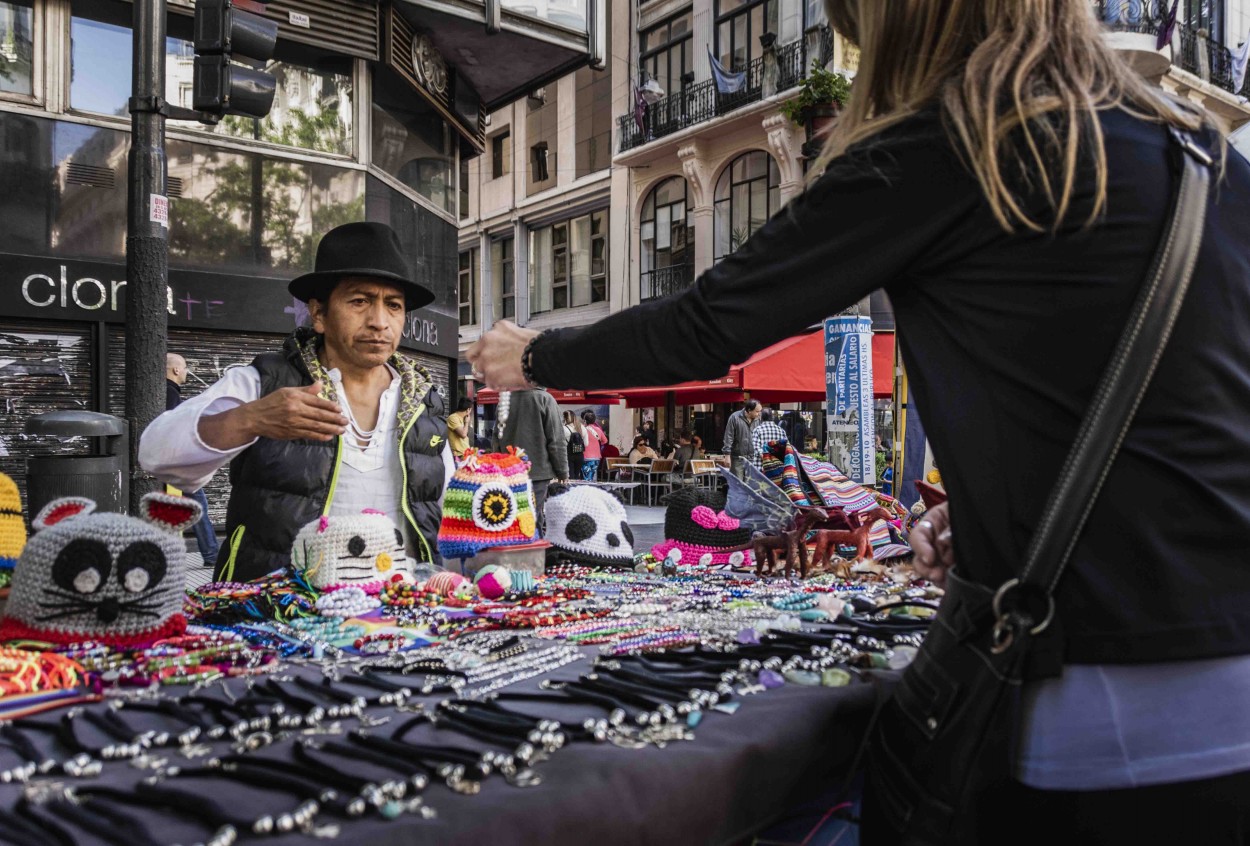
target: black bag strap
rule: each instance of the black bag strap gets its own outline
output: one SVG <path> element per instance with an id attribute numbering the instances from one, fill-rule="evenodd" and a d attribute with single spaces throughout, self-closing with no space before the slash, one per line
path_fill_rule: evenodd
<path id="1" fill-rule="evenodd" d="M 1048 626 L 1054 615 L 1053 593 L 1095 503 L 1170 336 L 1190 283 L 1203 236 L 1213 158 L 1187 134 L 1172 128 L 1171 134 L 1182 150 L 1182 172 L 1168 225 L 1143 287 L 1049 497 L 1036 532 L 1027 551 L 1021 575 L 1001 585 L 994 599 L 995 624 L 994 635 L 995 651 L 1003 651 L 1023 628 L 1036 636 Z M 1038 623 L 1036 605 L 1030 609 L 1010 595 L 1017 593 L 1046 599 L 1045 617 Z"/>

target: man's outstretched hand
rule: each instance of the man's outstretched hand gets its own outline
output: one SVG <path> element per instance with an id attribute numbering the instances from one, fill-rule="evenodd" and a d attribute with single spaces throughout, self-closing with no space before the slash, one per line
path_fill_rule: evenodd
<path id="1" fill-rule="evenodd" d="M 279 389 L 256 400 L 223 413 L 200 418 L 199 435 L 206 445 L 216 449 L 227 450 L 246 445 L 258 437 L 266 437 L 278 440 L 295 440 L 302 439 L 328 441 L 345 432 L 348 422 L 339 404 L 320 398 L 321 382 L 302 387 Z"/>

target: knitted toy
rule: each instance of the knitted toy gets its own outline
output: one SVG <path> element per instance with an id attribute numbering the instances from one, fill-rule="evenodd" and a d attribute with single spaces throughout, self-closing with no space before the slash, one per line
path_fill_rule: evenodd
<path id="1" fill-rule="evenodd" d="M 614 496 L 602 490 L 586 485 L 571 486 L 550 485 L 544 509 L 547 527 L 547 539 L 553 547 L 548 554 L 548 562 L 568 560 L 592 566 L 633 569 L 633 536 L 624 507 Z"/>
<path id="2" fill-rule="evenodd" d="M 680 553 L 679 565 L 738 566 L 748 561 L 747 545 L 751 539 L 750 531 L 740 526 L 739 521 L 725 513 L 726 497 L 724 493 L 699 489 L 686 488 L 669 495 L 665 516 L 665 540 L 652 548 L 652 553 L 657 559 L 665 560 L 673 549 Z"/>
<path id="3" fill-rule="evenodd" d="M 304 526 L 296 536 L 292 549 L 292 566 L 300 570 L 312 586 L 321 589 L 340 584 L 376 583 L 379 589 L 382 582 L 394 581 L 396 576 L 411 581 L 413 577 L 412 561 L 408 558 L 402 532 L 384 512 L 366 508 L 360 515 L 344 516 L 323 516 Z"/>
<path id="4" fill-rule="evenodd" d="M 182 607 L 185 589 L 186 549 L 181 533 L 199 520 L 202 511 L 197 501 L 151 492 L 141 500 L 140 519 L 113 513 L 94 513 L 96 504 L 80 496 L 58 499 L 45 506 L 32 523 L 36 534 L 29 540 L 18 563 L 5 619 L 0 624 L 0 640 L 27 639 L 63 644 L 90 640 L 117 647 L 145 646 L 157 640 L 183 633 L 187 627 Z"/>
<path id="5" fill-rule="evenodd" d="M 13 569 L 26 543 L 27 537 L 22 511 L 20 496 L 17 486 L 13 479 L 4 474 L 0 474 L 0 571 Z"/>
<path id="6" fill-rule="evenodd" d="M 468 558 L 487 548 L 528 544 L 537 538 L 537 522 L 533 507 L 532 486 L 528 476 L 529 464 L 522 451 L 510 446 L 507 453 L 481 453 L 473 449 L 466 450 L 463 462 L 447 486 L 443 504 L 443 517 L 438 536 L 439 551 L 444 559 Z"/>

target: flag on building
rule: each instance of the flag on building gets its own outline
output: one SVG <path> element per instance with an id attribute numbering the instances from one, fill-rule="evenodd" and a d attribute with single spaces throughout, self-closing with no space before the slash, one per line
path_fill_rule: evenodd
<path id="1" fill-rule="evenodd" d="M 746 72 L 740 72 L 732 73 L 726 70 L 715 57 L 709 45 L 708 53 L 711 70 L 718 92 L 722 94 L 732 94 L 743 90 L 746 84 Z"/>
<path id="2" fill-rule="evenodd" d="M 1179 2 L 1179 0 L 1173 0 L 1171 10 L 1165 15 L 1160 27 L 1156 45 L 1156 50 L 1161 50 L 1171 43 L 1176 25 L 1176 20 Z"/>
<path id="3" fill-rule="evenodd" d="M 639 132 L 645 136 L 646 132 L 645 126 L 646 108 L 647 105 L 640 90 L 635 85 L 634 90 L 635 99 L 634 108 L 634 119 Z"/>

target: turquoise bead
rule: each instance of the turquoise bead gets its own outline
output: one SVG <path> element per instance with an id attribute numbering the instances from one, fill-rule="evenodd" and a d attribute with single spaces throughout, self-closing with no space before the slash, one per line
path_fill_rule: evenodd
<path id="1" fill-rule="evenodd" d="M 801 620 L 808 622 L 816 622 L 825 621 L 829 618 L 827 612 L 819 609 L 809 609 L 801 612 L 799 616 Z"/>

